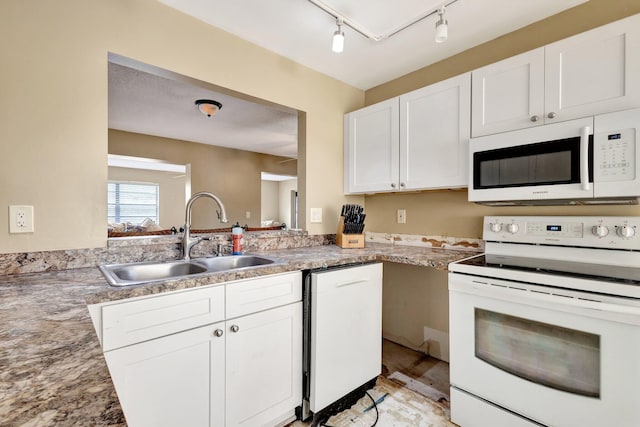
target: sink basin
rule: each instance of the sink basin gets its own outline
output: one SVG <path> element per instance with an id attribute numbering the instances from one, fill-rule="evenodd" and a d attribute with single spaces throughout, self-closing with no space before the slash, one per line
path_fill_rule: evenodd
<path id="1" fill-rule="evenodd" d="M 214 272 L 235 269 L 251 267 L 262 266 L 275 263 L 275 259 L 260 256 L 250 255 L 241 255 L 237 256 L 226 256 L 222 257 L 200 258 L 193 259 L 193 262 L 206 267 L 210 271 Z"/>
<path id="2" fill-rule="evenodd" d="M 203 273 L 207 272 L 207 268 L 192 262 L 182 261 L 171 261 L 167 262 L 150 262 L 123 264 L 117 264 L 98 266 L 111 285 L 120 286 L 143 283 L 151 281 L 167 279 Z"/>
<path id="3" fill-rule="evenodd" d="M 189 261 L 182 260 L 162 262 L 148 262 L 121 264 L 100 265 L 99 268 L 111 286 L 125 286 L 145 283 L 155 281 L 179 278 L 198 274 L 211 273 L 240 269 L 252 268 L 274 264 L 281 264 L 285 262 L 274 258 L 251 255 L 241 255 L 239 256 L 231 256 L 204 258 L 196 258 Z"/>

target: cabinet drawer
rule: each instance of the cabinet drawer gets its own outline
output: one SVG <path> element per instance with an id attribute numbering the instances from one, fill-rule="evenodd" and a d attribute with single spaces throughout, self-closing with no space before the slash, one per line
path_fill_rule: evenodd
<path id="1" fill-rule="evenodd" d="M 102 307 L 103 351 L 107 351 L 140 342 L 219 321 L 224 320 L 225 289 L 223 285 L 157 296 Z"/>
<path id="2" fill-rule="evenodd" d="M 226 308 L 227 318 L 232 318 L 302 300 L 302 293 L 301 272 L 298 271 L 290 273 L 258 278 L 230 283 L 226 284 Z"/>

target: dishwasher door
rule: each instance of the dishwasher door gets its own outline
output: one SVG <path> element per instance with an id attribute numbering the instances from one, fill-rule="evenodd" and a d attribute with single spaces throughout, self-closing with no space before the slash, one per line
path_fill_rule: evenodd
<path id="1" fill-rule="evenodd" d="M 381 374 L 382 352 L 382 263 L 375 263 L 346 268 L 315 272 L 311 272 L 310 349 L 310 387 L 309 406 L 312 412 L 316 413 Z"/>

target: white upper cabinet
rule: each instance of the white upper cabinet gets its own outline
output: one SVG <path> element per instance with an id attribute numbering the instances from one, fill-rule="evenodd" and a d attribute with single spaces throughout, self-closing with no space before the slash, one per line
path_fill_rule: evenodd
<path id="1" fill-rule="evenodd" d="M 345 115 L 344 122 L 344 154 L 345 158 L 344 177 L 345 194 L 356 193 L 369 193 L 383 191 L 396 191 L 398 184 L 399 128 L 399 101 L 397 97 L 353 112 Z"/>
<path id="2" fill-rule="evenodd" d="M 476 137 L 514 129 L 519 129 L 538 125 L 543 123 L 544 97 L 544 48 L 539 48 L 472 71 L 472 136 Z"/>
<path id="3" fill-rule="evenodd" d="M 546 46 L 545 57 L 546 82 L 545 87 L 545 104 L 546 120 L 555 115 L 554 120 L 565 120 L 637 107 L 640 103 L 640 14 L 615 22 Z"/>
<path id="4" fill-rule="evenodd" d="M 470 133 L 470 74 L 467 73 L 345 115 L 345 194 L 392 192 L 396 191 L 462 187 L 467 185 L 467 150 Z"/>
<path id="5" fill-rule="evenodd" d="M 463 187 L 467 185 L 468 164 L 468 144 L 470 136 L 470 74 L 464 74 L 420 89 L 400 96 L 400 179 L 399 184 L 401 189 L 409 190 Z"/>
<path id="6" fill-rule="evenodd" d="M 472 76 L 472 133 L 474 137 L 626 109 L 640 106 L 640 55 L 640 14 L 577 35 L 473 71 Z"/>

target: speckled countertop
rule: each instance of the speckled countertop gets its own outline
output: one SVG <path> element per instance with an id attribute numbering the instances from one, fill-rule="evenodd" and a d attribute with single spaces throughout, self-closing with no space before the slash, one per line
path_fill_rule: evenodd
<path id="1" fill-rule="evenodd" d="M 0 426 L 34 426 L 71 425 L 94 426 L 126 424 L 86 305 L 252 277 L 268 274 L 375 260 L 445 269 L 450 262 L 477 254 L 477 252 L 368 243 L 365 249 L 342 249 L 334 245 L 266 251 L 262 254 L 283 259 L 286 263 L 273 267 L 266 267 L 234 273 L 217 273 L 194 278 L 120 288 L 109 287 L 97 268 L 83 268 L 53 272 L 0 276 Z"/>

